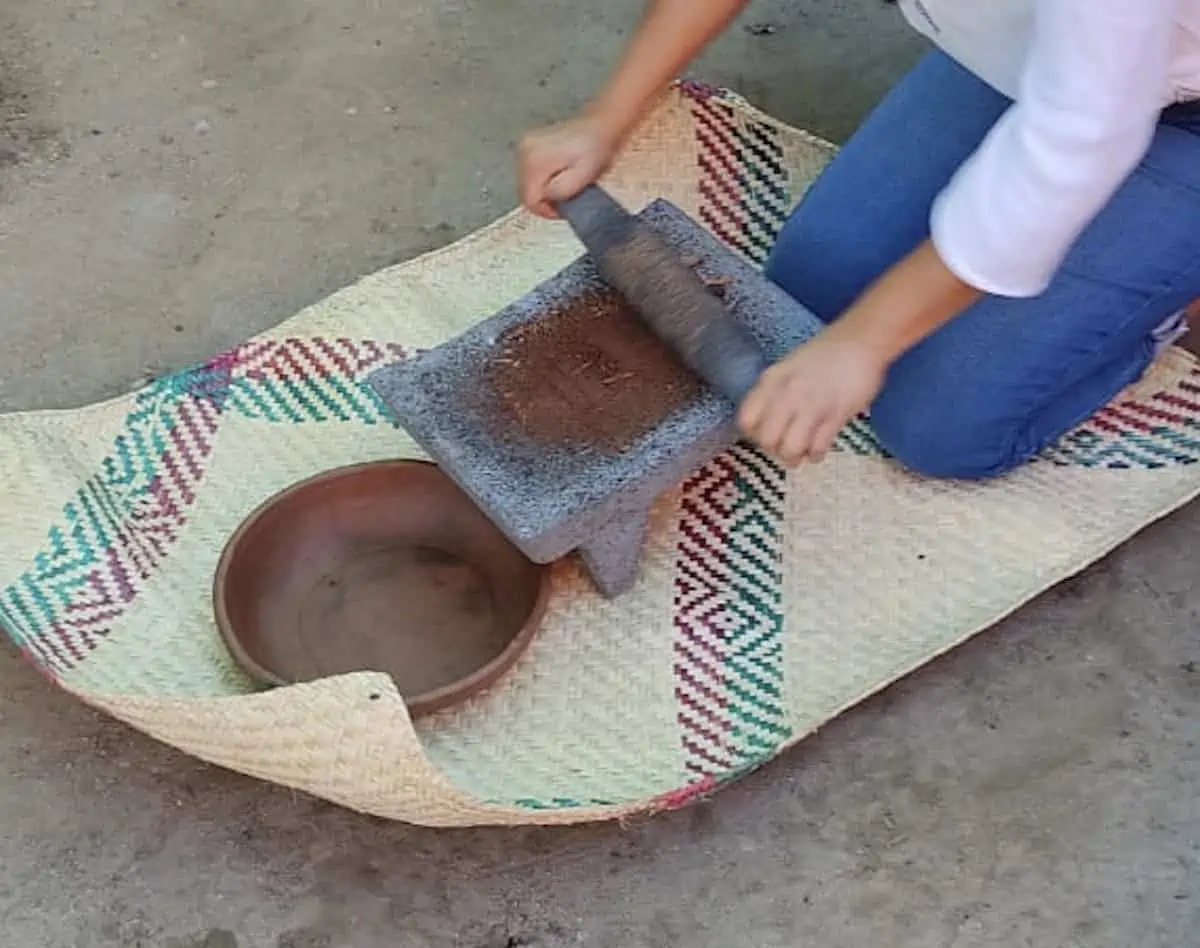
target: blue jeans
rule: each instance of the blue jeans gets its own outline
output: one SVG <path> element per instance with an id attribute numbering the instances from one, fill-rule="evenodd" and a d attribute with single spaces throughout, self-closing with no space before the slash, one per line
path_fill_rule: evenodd
<path id="1" fill-rule="evenodd" d="M 977 479 L 1003 474 L 1024 462 L 1096 411 L 1143 373 L 1155 355 L 1154 328 L 1200 295 L 1200 116 L 1166 114 L 1146 158 L 1076 243 L 1046 292 L 1032 299 L 986 297 L 897 359 L 871 411 L 872 426 L 884 446 L 903 466 L 933 477 Z M 927 238 L 932 201 L 1012 102 L 943 54 L 931 53 L 893 89 L 813 185 L 782 230 L 766 266 L 766 274 L 825 322 L 836 319 L 872 281 Z"/>

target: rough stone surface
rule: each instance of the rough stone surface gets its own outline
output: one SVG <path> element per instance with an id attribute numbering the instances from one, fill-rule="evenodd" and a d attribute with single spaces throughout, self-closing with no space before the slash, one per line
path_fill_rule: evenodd
<path id="1" fill-rule="evenodd" d="M 734 406 L 708 388 L 623 452 L 584 451 L 573 447 L 557 449 L 525 439 L 515 429 L 497 437 L 486 402 L 478 399 L 488 363 L 500 353 L 499 341 L 507 331 L 554 312 L 605 285 L 590 257 L 584 256 L 518 301 L 445 344 L 376 371 L 369 381 L 403 427 L 524 553 L 536 562 L 548 562 L 586 546 L 585 562 L 599 588 L 609 596 L 625 592 L 636 577 L 645 517 L 657 496 L 734 441 Z M 732 317 L 752 334 L 770 361 L 781 357 L 820 328 L 817 319 L 668 201 L 654 201 L 637 215 L 702 275 L 728 277 L 723 299 Z"/>
<path id="2" fill-rule="evenodd" d="M 1200 643 L 1196 553 L 1200 509 L 1191 507 L 1141 535 L 1104 563 L 853 712 L 758 775 L 700 807 L 645 824 L 550 831 L 430 831 L 380 823 L 193 761 L 79 705 L 0 646 L 0 925 L 4 945 L 47 948 L 855 948 L 1191 948 L 1199 930 Z M 566 114 L 591 92 L 643 7 L 642 0 L 545 5 L 473 0 L 320 3 L 7 0 L 0 4 L 0 92 L 23 158 L 0 169 L 0 408 L 56 407 L 113 395 L 149 372 L 189 363 L 272 324 L 361 274 L 465 234 L 510 208 L 514 197 L 508 148 L 525 125 Z M 921 48 L 889 8 L 869 0 L 757 1 L 696 71 L 734 87 L 785 119 L 839 140 Z"/>

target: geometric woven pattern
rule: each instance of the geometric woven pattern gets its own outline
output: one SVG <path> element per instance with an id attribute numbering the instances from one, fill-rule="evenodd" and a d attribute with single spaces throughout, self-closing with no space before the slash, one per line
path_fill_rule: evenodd
<path id="1" fill-rule="evenodd" d="M 118 400 L 76 411 L 0 416 L 0 485 L 6 493 L 0 547 L 0 622 L 36 668 L 90 704 L 202 759 L 388 818 L 438 826 L 579 822 L 682 806 L 762 764 L 847 708 L 988 625 L 1200 492 L 1200 369 L 1185 353 L 1168 352 L 1138 384 L 1009 478 L 978 485 L 933 484 L 892 465 L 863 417 L 846 427 L 824 464 L 788 474 L 753 448 L 740 444 L 694 472 L 659 500 L 636 589 L 614 601 L 601 599 L 572 559 L 556 565 L 547 617 L 527 655 L 485 695 L 413 725 L 391 680 L 368 672 L 260 692 L 233 665 L 211 620 L 210 583 L 220 550 L 241 519 L 271 493 L 322 470 L 367 460 L 420 455 L 363 382 L 375 368 L 451 338 L 557 272 L 580 252 L 566 228 L 515 213 L 456 244 L 367 278 L 302 312 L 281 327 Z M 761 265 L 788 213 L 833 153 L 831 146 L 760 113 L 726 90 L 682 82 L 666 95 L 607 177 L 611 190 L 631 208 L 665 196 L 751 262 Z"/>
<path id="2" fill-rule="evenodd" d="M 361 379 L 385 360 L 402 355 L 398 347 L 319 338 L 250 342 L 202 365 L 154 383 L 134 398 L 122 432 L 115 437 L 111 453 L 64 507 L 61 519 L 49 526 L 45 547 L 35 555 L 31 566 L 0 595 L 0 614 L 22 648 L 52 677 L 63 674 L 85 659 L 132 604 L 142 587 L 168 555 L 195 501 L 222 417 L 232 413 L 290 425 L 329 421 L 377 424 L 386 419 L 380 405 Z"/>
<path id="3" fill-rule="evenodd" d="M 1163 387 L 1141 396 L 1119 399 L 1042 453 L 1042 459 L 1057 464 L 1116 470 L 1157 470 L 1173 466 L 1196 464 L 1200 459 L 1200 369 L 1192 367 L 1165 382 Z"/>
<path id="4" fill-rule="evenodd" d="M 680 705 L 679 718 L 687 770 L 702 788 L 768 758 L 788 735 L 782 676 L 783 621 L 780 566 L 785 479 L 780 469 L 756 451 L 743 446 L 719 458 L 686 482 L 680 503 L 679 550 L 675 581 L 675 670 Z"/>

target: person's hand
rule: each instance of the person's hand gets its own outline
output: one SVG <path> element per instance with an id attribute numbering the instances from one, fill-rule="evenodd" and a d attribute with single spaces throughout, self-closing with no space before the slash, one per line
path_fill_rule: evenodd
<path id="1" fill-rule="evenodd" d="M 888 366 L 887 355 L 835 324 L 767 370 L 743 403 L 738 418 L 740 427 L 749 438 L 788 467 L 795 467 L 805 461 L 820 462 L 831 448 L 840 429 L 869 406 L 883 385 Z"/>
<path id="2" fill-rule="evenodd" d="M 945 264 L 930 240 L 926 240 L 867 289 L 845 313 L 810 341 L 767 370 L 743 403 L 737 421 L 745 434 L 789 467 L 824 458 L 841 429 L 874 401 L 884 383 L 889 366 L 904 353 L 984 296 L 982 291 L 960 279 Z"/>
<path id="3" fill-rule="evenodd" d="M 607 169 L 617 148 L 617 136 L 610 132 L 600 120 L 589 116 L 584 116 L 528 133 L 518 145 L 518 179 L 521 201 L 530 211 L 547 218 L 558 217 L 552 204 L 572 197 L 597 180 Z"/>

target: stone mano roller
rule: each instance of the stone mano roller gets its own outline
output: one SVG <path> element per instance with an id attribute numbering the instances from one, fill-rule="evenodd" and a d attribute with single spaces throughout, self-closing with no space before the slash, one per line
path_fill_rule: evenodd
<path id="1" fill-rule="evenodd" d="M 749 331 L 733 318 L 725 306 L 653 229 L 630 213 L 600 187 L 593 184 L 574 197 L 557 204 L 557 209 L 589 252 L 600 273 L 620 293 L 656 336 L 669 346 L 712 389 L 738 406 L 768 366 L 767 355 Z"/>

